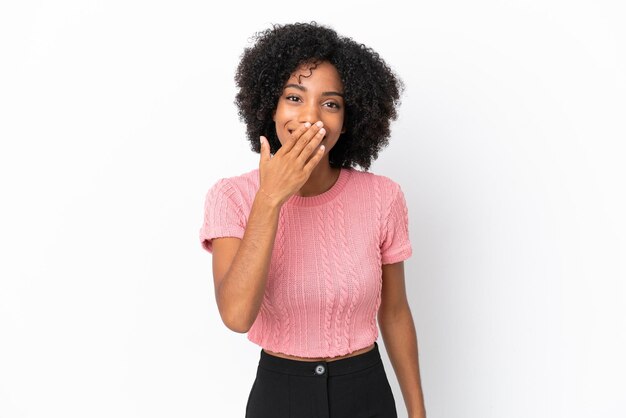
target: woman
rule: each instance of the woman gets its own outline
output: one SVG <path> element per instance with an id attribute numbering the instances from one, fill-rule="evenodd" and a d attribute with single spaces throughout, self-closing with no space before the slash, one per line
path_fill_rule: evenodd
<path id="1" fill-rule="evenodd" d="M 234 78 L 239 89 L 235 100 L 253 150 L 260 153 L 259 167 L 241 175 L 219 179 L 207 192 L 200 238 L 203 248 L 212 253 L 216 300 L 223 323 L 234 332 L 247 333 L 248 339 L 261 347 L 259 363 L 246 408 L 246 418 L 317 417 L 397 417 L 394 397 L 379 353 L 377 320 L 411 418 L 426 417 L 419 373 L 416 335 L 404 288 L 404 262 L 412 253 L 408 230 L 408 210 L 400 185 L 388 177 L 352 168 L 356 164 L 367 170 L 390 135 L 390 121 L 395 119 L 402 83 L 376 53 L 327 27 L 313 23 L 278 25 L 257 34 L 255 46 L 245 49 Z"/>

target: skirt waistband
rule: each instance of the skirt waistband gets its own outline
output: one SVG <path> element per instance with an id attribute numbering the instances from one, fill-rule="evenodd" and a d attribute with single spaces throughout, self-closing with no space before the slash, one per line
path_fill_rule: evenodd
<path id="1" fill-rule="evenodd" d="M 375 340 L 374 348 L 367 352 L 350 357 L 332 361 L 303 361 L 279 357 L 269 354 L 262 349 L 260 354 L 259 367 L 268 370 L 285 374 L 305 376 L 330 376 L 347 374 L 368 368 L 382 362 L 378 345 Z"/>

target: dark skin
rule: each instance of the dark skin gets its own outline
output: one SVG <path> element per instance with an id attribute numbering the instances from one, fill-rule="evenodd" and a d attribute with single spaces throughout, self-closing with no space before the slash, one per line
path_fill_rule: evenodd
<path id="1" fill-rule="evenodd" d="M 324 138 L 320 143 L 325 146 L 324 155 L 318 164 L 314 168 L 305 184 L 296 194 L 300 196 L 313 196 L 323 193 L 332 187 L 339 175 L 340 168 L 331 168 L 329 161 L 329 152 L 337 142 L 340 136 L 345 130 L 343 126 L 344 120 L 344 101 L 342 96 L 343 86 L 339 74 L 334 66 L 326 61 L 318 64 L 316 68 L 311 69 L 311 65 L 302 66 L 296 70 L 286 82 L 281 96 L 278 102 L 272 118 L 275 122 L 277 135 L 282 146 L 297 128 L 307 122 L 312 125 L 319 121 L 323 122 Z"/>
<path id="2" fill-rule="evenodd" d="M 283 201 L 294 189 L 299 196 L 314 196 L 327 191 L 337 180 L 339 169 L 330 168 L 328 153 L 337 142 L 344 131 L 344 103 L 340 93 L 343 87 L 335 67 L 328 63 L 323 63 L 311 71 L 306 66 L 298 69 L 287 82 L 273 114 L 277 135 L 283 147 L 280 151 L 280 157 L 291 156 L 270 170 L 268 162 L 270 157 L 267 142 L 263 147 L 261 159 L 264 163 L 266 193 L 273 194 L 278 201 Z M 409 418 L 426 418 L 419 368 L 416 333 L 405 290 L 404 262 L 382 265 L 382 280 L 381 303 L 377 317 L 388 354 L 401 387 Z M 216 280 L 216 289 L 236 254 L 241 241 L 239 238 L 223 237 L 214 239 L 214 276 Z M 307 362 L 324 361 L 329 362 L 358 355 L 372 350 L 376 345 L 372 345 L 342 356 L 326 358 L 303 358 L 262 349 L 267 353 L 279 357 Z M 293 161 L 299 155 L 308 162 L 317 158 L 322 144 L 326 147 L 323 157 L 318 160 L 306 182 L 295 184 L 291 177 L 297 177 L 303 170 L 301 161 Z M 314 124 L 320 120 L 324 127 L 324 138 L 320 140 L 319 128 Z M 302 75 L 299 84 L 298 75 Z M 307 121 L 312 126 L 306 127 Z"/>
<path id="3" fill-rule="evenodd" d="M 320 62 L 313 69 L 310 64 L 299 67 L 291 76 L 284 85 L 283 93 L 279 99 L 273 115 L 277 134 L 282 146 L 294 132 L 308 122 L 312 130 L 316 130 L 315 123 L 321 121 L 324 136 L 319 145 L 325 145 L 324 155 L 312 171 L 307 181 L 296 194 L 303 197 L 319 195 L 332 187 L 338 178 L 340 169 L 331 167 L 329 161 L 329 152 L 339 139 L 341 134 L 345 131 L 344 126 L 345 104 L 343 98 L 343 86 L 337 69 L 328 62 Z M 321 358 L 304 358 L 271 351 L 264 349 L 265 352 L 278 357 L 302 361 L 333 361 L 361 354 L 374 349 L 374 343 L 369 346 L 341 356 Z"/>

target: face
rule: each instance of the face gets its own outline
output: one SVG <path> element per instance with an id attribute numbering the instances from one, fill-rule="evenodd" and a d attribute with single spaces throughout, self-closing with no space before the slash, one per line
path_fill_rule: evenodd
<path id="1" fill-rule="evenodd" d="M 319 120 L 323 121 L 326 134 L 320 144 L 325 144 L 324 158 L 328 160 L 328 153 L 333 147 L 343 132 L 344 113 L 343 86 L 338 72 L 334 66 L 328 62 L 322 62 L 310 71 L 311 65 L 302 66 L 295 71 L 284 85 L 282 94 L 279 99 L 273 117 L 279 141 L 284 144 L 294 130 L 306 122 L 313 124 Z"/>

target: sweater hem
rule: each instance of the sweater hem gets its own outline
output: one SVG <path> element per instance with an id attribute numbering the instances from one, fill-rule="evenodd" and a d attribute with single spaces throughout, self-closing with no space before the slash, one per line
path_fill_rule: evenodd
<path id="1" fill-rule="evenodd" d="M 248 340 L 262 348 L 270 351 L 287 355 L 300 357 L 303 358 L 332 358 L 349 354 L 372 345 L 378 339 L 375 338 L 363 345 L 350 350 L 349 348 L 343 348 L 336 352 L 328 353 L 313 353 L 309 352 L 303 353 L 294 352 L 290 350 L 286 350 L 279 347 L 274 347 L 270 345 L 266 344 L 264 345 L 260 342 L 256 341 L 248 335 Z"/>

